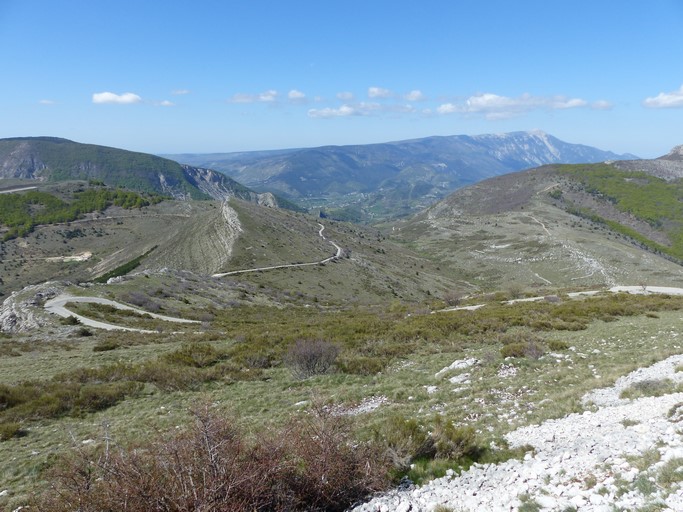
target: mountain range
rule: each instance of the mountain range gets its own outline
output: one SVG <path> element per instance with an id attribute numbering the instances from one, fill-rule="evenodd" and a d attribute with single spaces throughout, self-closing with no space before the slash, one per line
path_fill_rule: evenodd
<path id="1" fill-rule="evenodd" d="M 182 163 L 215 169 L 258 191 L 271 191 L 310 207 L 322 207 L 333 210 L 332 215 L 343 220 L 376 220 L 380 218 L 402 216 L 414 213 L 444 197 L 454 190 L 488 178 L 545 164 L 562 163 L 597 162 L 638 158 L 630 154 L 620 155 L 588 146 L 564 142 L 541 131 L 498 134 L 438 136 L 387 143 L 239 153 L 165 155 Z"/>

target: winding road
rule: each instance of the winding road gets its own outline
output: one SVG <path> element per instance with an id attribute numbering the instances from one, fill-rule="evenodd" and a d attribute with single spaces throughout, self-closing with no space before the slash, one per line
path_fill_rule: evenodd
<path id="1" fill-rule="evenodd" d="M 107 330 L 118 330 L 145 333 L 154 333 L 155 331 L 122 326 L 94 320 L 72 312 L 65 306 L 69 303 L 94 303 L 108 305 L 118 309 L 131 311 L 165 321 L 179 323 L 201 323 L 200 321 L 171 317 L 149 312 L 111 300 L 98 297 L 76 296 L 61 294 L 45 302 L 44 308 L 49 312 L 64 318 L 72 316 L 79 320 L 81 324 L 91 327 Z M 318 223 L 320 229 L 318 233 L 321 238 L 334 246 L 336 251 L 334 255 L 319 261 L 304 263 L 285 264 L 226 272 L 214 274 L 212 277 L 218 278 L 231 275 L 278 269 L 311 266 L 323 264 L 340 258 L 343 252 L 341 247 L 333 241 L 326 238 L 323 233 L 325 229 L 324 225 Z"/>
<path id="2" fill-rule="evenodd" d="M 64 318 L 72 316 L 79 320 L 82 324 L 91 327 L 107 330 L 117 330 L 147 333 L 154 333 L 155 331 L 121 326 L 98 321 L 76 314 L 66 308 L 66 304 L 78 302 L 81 303 L 93 303 L 109 305 L 118 309 L 132 311 L 142 315 L 148 315 L 154 318 L 166 321 L 178 323 L 202 323 L 199 321 L 166 316 L 152 313 L 104 298 L 96 297 L 73 296 L 66 294 L 61 294 L 45 302 L 44 308 L 49 312 Z"/>
<path id="3" fill-rule="evenodd" d="M 317 223 L 320 227 L 319 236 L 324 240 L 332 244 L 336 248 L 336 253 L 332 256 L 322 260 L 313 262 L 304 263 L 284 264 L 272 266 L 247 269 L 233 271 L 213 274 L 212 277 L 217 278 L 233 275 L 236 275 L 246 273 L 280 269 L 320 265 L 340 258 L 342 254 L 342 248 L 333 241 L 326 238 L 323 233 L 325 229 L 324 225 Z"/>
<path id="4" fill-rule="evenodd" d="M 632 294 L 654 294 L 683 295 L 683 288 L 651 286 L 641 285 L 643 286 L 614 286 L 606 290 L 594 290 L 568 293 L 567 296 L 571 298 L 577 298 L 583 296 L 593 296 L 605 291 L 613 293 L 624 292 Z M 485 304 L 471 305 L 447 308 L 431 312 L 438 313 L 458 311 L 471 311 L 479 309 L 487 305 Z M 546 299 L 545 295 L 505 301 L 502 303 L 510 305 L 521 302 L 536 302 Z"/>

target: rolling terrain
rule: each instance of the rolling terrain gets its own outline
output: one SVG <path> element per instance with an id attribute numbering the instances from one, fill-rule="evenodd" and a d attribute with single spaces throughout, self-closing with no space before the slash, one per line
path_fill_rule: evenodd
<path id="1" fill-rule="evenodd" d="M 370 222 L 389 217 L 408 216 L 444 197 L 454 190 L 494 176 L 551 163 L 596 162 L 629 158 L 634 155 L 620 155 L 586 146 L 567 143 L 542 132 L 516 132 L 496 135 L 430 137 L 421 139 L 367 145 L 339 146 L 245 153 L 196 155 L 188 154 L 167 156 L 180 162 L 218 170 L 259 191 L 271 191 L 311 208 L 323 208 L 329 216 L 345 220 Z"/>
<path id="2" fill-rule="evenodd" d="M 641 507 L 676 503 L 682 494 L 673 465 L 680 443 L 667 434 L 681 423 L 680 342 L 677 331 L 683 307 L 680 235 L 678 149 L 658 160 L 548 166 L 492 178 L 459 190 L 409 220 L 391 220 L 369 227 L 260 204 L 251 197 L 192 200 L 119 191 L 106 205 L 67 222 L 44 222 L 1 242 L 0 273 L 0 509 L 29 505 L 38 510 L 68 510 L 74 496 L 100 507 L 103 487 L 115 481 L 114 474 L 140 475 L 138 462 L 165 470 L 144 472 L 145 481 L 126 490 L 169 490 L 168 475 L 181 474 L 199 460 L 197 451 L 174 450 L 201 424 L 212 426 L 217 417 L 230 422 L 231 440 L 246 432 L 239 456 L 222 458 L 222 469 L 244 460 L 259 464 L 258 476 L 293 465 L 295 478 L 276 477 L 277 483 L 306 481 L 302 470 L 314 467 L 310 482 L 323 485 L 320 496 L 359 487 L 359 494 L 344 498 L 345 508 L 368 498 L 370 490 L 395 488 L 402 476 L 424 486 L 370 501 L 362 510 L 464 506 L 474 511 L 500 500 L 530 510 L 552 502 L 567 507 L 603 500 Z M 16 196 L 45 191 L 70 204 L 80 197 L 107 198 L 117 190 L 92 181 L 32 181 L 29 189 L 2 195 Z M 346 450 L 363 442 L 374 458 L 359 465 L 378 474 L 356 473 Z M 592 431 L 621 439 L 601 446 L 600 457 L 612 457 L 609 467 L 596 458 Z M 109 448 L 123 471 L 132 463 L 132 473 L 112 471 L 98 455 Z M 504 494 L 477 490 L 494 478 L 511 483 Z M 333 429 L 330 435 L 296 434 L 302 425 Z M 250 473 L 236 468 L 241 489 L 250 489 Z M 249 449 L 268 446 L 268 457 L 251 457 Z M 303 365 L 310 355 L 328 361 L 314 368 Z M 312 443 L 311 439 L 334 439 L 341 434 L 342 445 Z M 46 206 L 35 202 L 28 213 L 46 214 Z M 345 475 L 353 480 L 319 479 L 320 474 Z M 534 476 L 534 484 L 517 477 L 520 470 Z M 18 188 L 25 181 L 7 178 L 3 183 Z M 292 449 L 286 442 L 293 438 L 306 440 Z M 378 478 L 365 487 L 354 478 Z M 463 505 L 460 496 L 479 493 Z M 199 462 L 199 475 L 212 464 Z M 290 510 L 311 510 L 300 502 Z M 113 490 L 108 500 L 125 495 Z"/>
<path id="3" fill-rule="evenodd" d="M 651 170 L 677 166 L 676 161 L 658 159 L 610 164 L 548 166 L 494 178 L 460 190 L 409 221 L 392 225 L 395 240 L 402 240 L 415 250 L 428 254 L 468 282 L 470 290 L 511 287 L 554 287 L 649 283 L 654 284 L 680 283 L 683 278 L 680 242 L 680 180 L 669 174 L 666 181 Z"/>

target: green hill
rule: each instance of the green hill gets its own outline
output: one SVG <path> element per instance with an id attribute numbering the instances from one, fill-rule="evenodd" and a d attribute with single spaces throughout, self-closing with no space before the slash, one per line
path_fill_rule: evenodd
<path id="1" fill-rule="evenodd" d="M 621 163 L 605 164 L 551 165 L 490 179 L 460 190 L 409 221 L 391 225 L 395 239 L 402 241 L 414 249 L 428 253 L 444 267 L 468 283 L 467 290 L 567 286 L 585 286 L 646 283 L 665 285 L 683 282 L 683 234 L 682 180 L 671 172 L 666 180 L 649 171 L 648 161 L 636 161 L 623 168 Z"/>
<path id="2" fill-rule="evenodd" d="M 37 180 L 43 182 L 56 182 L 80 180 L 101 182 L 112 187 L 121 187 L 132 191 L 170 196 L 176 199 L 223 199 L 234 197 L 271 206 L 302 210 L 292 202 L 283 200 L 269 193 L 260 194 L 228 177 L 212 170 L 180 164 L 174 161 L 148 154 L 89 144 L 83 144 L 55 137 L 0 138 L 0 180 Z"/>

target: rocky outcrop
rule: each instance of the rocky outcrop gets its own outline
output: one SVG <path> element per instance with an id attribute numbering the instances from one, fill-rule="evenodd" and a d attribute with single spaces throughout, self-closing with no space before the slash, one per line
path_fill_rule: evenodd
<path id="1" fill-rule="evenodd" d="M 4 300 L 0 309 L 0 332 L 18 333 L 27 332 L 50 323 L 41 306 L 47 300 L 58 295 L 63 288 L 56 283 L 50 281 L 42 284 L 29 286 L 19 291 L 14 292 Z"/>
<path id="2" fill-rule="evenodd" d="M 669 160 L 683 162 L 683 145 L 678 145 L 673 148 L 668 154 L 663 156 L 658 159 L 660 160 Z"/>
<path id="3" fill-rule="evenodd" d="M 0 178 L 31 179 L 41 179 L 42 171 L 46 169 L 47 165 L 34 154 L 28 142 L 23 142 L 17 144 L 0 163 Z"/>

